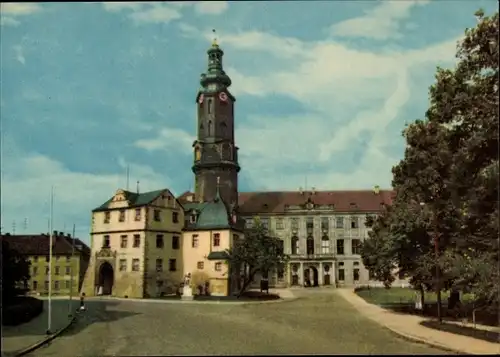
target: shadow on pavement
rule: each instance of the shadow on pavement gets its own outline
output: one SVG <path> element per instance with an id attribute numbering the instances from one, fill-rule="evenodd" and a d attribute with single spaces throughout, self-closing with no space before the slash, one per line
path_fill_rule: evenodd
<path id="1" fill-rule="evenodd" d="M 494 331 L 490 331 L 475 329 L 471 327 L 452 324 L 444 322 L 440 324 L 436 321 L 422 321 L 420 324 L 426 327 L 441 331 L 447 332 L 455 334 L 474 338 L 489 342 L 496 343 L 500 342 L 500 333 Z"/>

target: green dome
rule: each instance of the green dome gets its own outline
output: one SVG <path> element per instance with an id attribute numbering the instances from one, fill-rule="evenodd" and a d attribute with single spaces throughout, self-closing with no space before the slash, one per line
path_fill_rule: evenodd
<path id="1" fill-rule="evenodd" d="M 224 203 L 218 196 L 213 202 L 207 202 L 202 209 L 199 216 L 197 220 L 196 227 L 199 229 L 230 228 L 230 222 L 228 212 L 226 207 Z"/>

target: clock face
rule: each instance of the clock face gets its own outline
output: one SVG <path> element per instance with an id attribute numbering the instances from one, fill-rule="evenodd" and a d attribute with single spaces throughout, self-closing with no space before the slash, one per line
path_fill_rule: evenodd
<path id="1" fill-rule="evenodd" d="M 228 98 L 226 93 L 222 92 L 219 95 L 219 99 L 224 102 L 226 102 Z"/>

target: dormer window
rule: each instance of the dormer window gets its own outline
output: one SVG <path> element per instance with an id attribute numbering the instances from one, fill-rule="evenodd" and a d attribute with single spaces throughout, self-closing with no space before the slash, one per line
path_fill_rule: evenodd
<path id="1" fill-rule="evenodd" d="M 196 223 L 197 216 L 196 213 L 192 213 L 190 216 L 190 223 Z"/>
<path id="2" fill-rule="evenodd" d="M 356 209 L 357 207 L 356 203 L 350 203 L 350 209 Z"/>

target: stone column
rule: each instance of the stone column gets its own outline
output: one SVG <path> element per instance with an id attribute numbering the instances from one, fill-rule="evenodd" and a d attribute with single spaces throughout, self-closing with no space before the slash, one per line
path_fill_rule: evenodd
<path id="1" fill-rule="evenodd" d="M 323 263 L 321 262 L 319 263 L 318 274 L 318 283 L 321 287 L 324 283 L 324 279 Z"/>
<path id="2" fill-rule="evenodd" d="M 299 273 L 299 285 L 303 286 L 304 284 L 304 269 L 303 262 L 300 262 Z"/>

